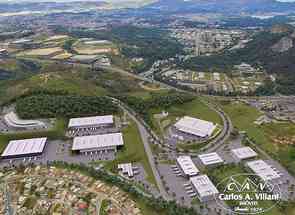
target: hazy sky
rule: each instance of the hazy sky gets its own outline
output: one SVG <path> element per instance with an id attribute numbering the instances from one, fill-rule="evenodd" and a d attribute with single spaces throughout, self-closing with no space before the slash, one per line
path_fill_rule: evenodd
<path id="1" fill-rule="evenodd" d="M 67 2 L 76 1 L 82 1 L 80 0 L 0 0 L 0 2 L 28 2 L 65 2 L 69 1 Z M 129 1 L 135 1 L 133 2 L 139 1 L 143 1 L 141 0 L 86 0 L 89 1 L 101 1 L 114 2 L 127 1 L 131 2 Z M 295 2 L 295 0 L 278 0 L 276 1 L 287 2 Z M 219 0 L 221 1 L 223 0 Z"/>

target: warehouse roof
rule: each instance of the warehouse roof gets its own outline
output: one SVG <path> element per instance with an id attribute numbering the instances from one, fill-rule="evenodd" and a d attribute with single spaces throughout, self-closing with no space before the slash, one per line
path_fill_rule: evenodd
<path id="1" fill-rule="evenodd" d="M 257 175 L 262 179 L 265 181 L 267 181 L 275 179 L 280 178 L 280 174 L 271 166 L 264 161 L 262 160 L 258 160 L 254 161 L 251 161 L 246 163 L 247 166 Z"/>
<path id="2" fill-rule="evenodd" d="M 181 156 L 177 158 L 177 162 L 184 173 L 186 175 L 190 176 L 194 176 L 198 174 L 199 172 L 199 171 L 193 162 L 190 156 Z"/>
<path id="3" fill-rule="evenodd" d="M 105 124 L 112 124 L 114 123 L 112 115 L 106 115 L 104 116 L 96 116 L 90 117 L 74 118 L 70 119 L 68 127 L 76 127 L 91 126 L 95 126 Z"/>
<path id="4" fill-rule="evenodd" d="M 9 142 L 8 146 L 6 148 L 2 154 L 1 156 L 3 157 L 14 156 L 31 154 L 42 153 L 46 144 L 47 138 L 35 138 L 33 139 L 13 140 Z"/>
<path id="5" fill-rule="evenodd" d="M 216 187 L 215 186 L 208 177 L 207 175 L 199 175 L 201 176 L 197 176 L 190 178 L 190 180 L 193 186 L 198 193 L 201 198 L 208 196 L 211 196 L 219 193 Z"/>
<path id="6" fill-rule="evenodd" d="M 240 148 L 234 149 L 231 150 L 234 155 L 241 160 L 255 157 L 257 156 L 257 154 L 252 148 L 248 147 L 244 147 Z"/>
<path id="7" fill-rule="evenodd" d="M 199 158 L 203 164 L 207 166 L 208 165 L 210 165 L 222 163 L 224 162 L 222 158 L 215 152 L 211 153 L 198 155 Z"/>
<path id="8" fill-rule="evenodd" d="M 106 134 L 89 136 L 75 137 L 73 141 L 72 151 L 73 150 L 83 150 L 99 148 L 105 147 L 118 146 L 124 145 L 122 133 L 112 133 L 110 134 Z"/>
<path id="9" fill-rule="evenodd" d="M 201 137 L 211 136 L 214 131 L 216 127 L 216 125 L 214 125 L 214 123 L 198 119 L 186 116 L 185 116 L 176 123 L 175 126 L 177 129 L 183 132 L 188 133 Z"/>

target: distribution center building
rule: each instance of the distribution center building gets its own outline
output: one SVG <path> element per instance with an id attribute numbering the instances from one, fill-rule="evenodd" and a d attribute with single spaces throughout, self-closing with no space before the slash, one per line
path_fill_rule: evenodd
<path id="1" fill-rule="evenodd" d="M 241 147 L 243 148 L 232 149 L 231 151 L 233 155 L 234 158 L 238 161 L 244 160 L 246 159 L 250 159 L 256 157 L 258 155 L 252 148 L 248 147 Z"/>
<path id="2" fill-rule="evenodd" d="M 122 133 L 112 133 L 108 134 L 96 135 L 91 136 L 87 136 L 75 137 L 73 141 L 72 151 L 76 151 L 81 153 L 86 152 L 94 152 L 113 151 L 117 152 L 117 147 L 119 147 L 124 145 L 123 137 Z"/>
<path id="3" fill-rule="evenodd" d="M 112 127 L 114 124 L 114 119 L 113 115 L 107 115 L 103 116 L 96 116 L 90 117 L 74 118 L 70 119 L 68 126 L 69 129 L 86 129 L 97 128 L 108 127 Z"/>
<path id="4" fill-rule="evenodd" d="M 2 159 L 10 159 L 15 158 L 30 157 L 37 156 L 41 155 L 44 151 L 47 142 L 47 138 L 35 138 L 33 139 L 14 140 L 10 141 L 8 145 L 4 151 L 1 156 Z"/>
<path id="5" fill-rule="evenodd" d="M 177 163 L 179 168 L 182 172 L 182 173 L 185 177 L 189 177 L 196 176 L 199 172 L 199 171 L 193 162 L 190 156 L 181 156 L 177 158 Z"/>
<path id="6" fill-rule="evenodd" d="M 257 160 L 253 161 L 250 161 L 246 163 L 246 167 L 247 166 L 257 175 L 264 181 L 266 181 L 277 182 L 280 178 L 281 175 L 280 174 L 277 170 L 262 160 Z"/>
<path id="7" fill-rule="evenodd" d="M 211 153 L 198 155 L 198 157 L 201 161 L 204 166 L 213 166 L 218 165 L 224 163 L 223 159 L 215 152 Z"/>
<path id="8" fill-rule="evenodd" d="M 220 193 L 219 192 L 215 186 L 211 181 L 207 175 L 201 175 L 199 176 L 191 177 L 190 180 L 191 184 L 193 188 L 197 193 L 197 195 L 200 201 L 203 202 L 207 201 L 214 200 L 216 194 Z"/>
<path id="9" fill-rule="evenodd" d="M 206 138 L 206 137 L 210 137 L 213 133 L 216 127 L 216 126 L 214 123 L 198 119 L 186 116 L 182 118 L 175 124 L 175 128 L 180 131 L 186 133 L 199 137 Z"/>

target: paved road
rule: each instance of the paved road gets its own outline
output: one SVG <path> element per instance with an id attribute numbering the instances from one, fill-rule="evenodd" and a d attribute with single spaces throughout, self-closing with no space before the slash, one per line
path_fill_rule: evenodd
<path id="1" fill-rule="evenodd" d="M 129 117 L 136 123 L 140 133 L 148 159 L 154 176 L 161 195 L 165 200 L 169 200 L 171 199 L 166 191 L 155 163 L 155 161 L 149 142 L 150 133 L 149 133 L 144 125 L 138 119 L 135 115 L 135 113 L 132 113 L 130 109 L 125 105 L 120 102 L 119 100 L 113 99 L 113 100 L 117 102 L 120 107 L 124 110 L 125 110 Z"/>

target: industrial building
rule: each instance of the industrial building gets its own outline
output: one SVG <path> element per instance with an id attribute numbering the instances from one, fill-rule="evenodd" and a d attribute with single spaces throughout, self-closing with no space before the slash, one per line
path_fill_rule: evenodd
<path id="1" fill-rule="evenodd" d="M 198 155 L 198 157 L 201 161 L 203 165 L 207 167 L 208 166 L 214 166 L 224 163 L 223 159 L 215 152 L 211 153 L 210 153 Z"/>
<path id="2" fill-rule="evenodd" d="M 45 122 L 44 124 L 43 122 L 36 120 L 25 120 L 19 119 L 17 115 L 13 112 L 11 112 L 4 115 L 4 120 L 8 127 L 18 129 L 39 129 L 46 128 Z"/>
<path id="3" fill-rule="evenodd" d="M 185 133 L 193 135 L 199 137 L 203 138 L 210 137 L 213 133 L 216 127 L 216 125 L 214 125 L 214 123 L 198 119 L 186 116 L 182 118 L 175 124 L 175 128 L 180 131 Z"/>
<path id="4" fill-rule="evenodd" d="M 201 175 L 199 176 L 191 177 L 190 180 L 191 184 L 193 188 L 196 192 L 198 197 L 201 202 L 205 202 L 207 201 L 214 200 L 216 194 L 220 193 L 219 192 L 215 186 L 211 181 L 207 175 Z"/>
<path id="5" fill-rule="evenodd" d="M 114 117 L 111 115 L 106 115 L 104 116 L 96 116 L 90 117 L 74 118 L 70 119 L 68 126 L 69 129 L 72 130 L 76 130 L 91 129 L 95 128 L 112 127 L 114 124 Z"/>
<path id="6" fill-rule="evenodd" d="M 256 157 L 258 155 L 252 148 L 248 147 L 241 147 L 243 148 L 232 149 L 231 151 L 232 153 L 234 158 L 238 161 L 249 159 Z"/>
<path id="7" fill-rule="evenodd" d="M 280 179 L 281 175 L 280 174 L 276 169 L 265 162 L 266 161 L 260 160 L 256 160 L 254 161 L 250 161 L 246 163 L 247 168 L 248 167 L 257 175 L 264 181 L 267 181 L 276 182 Z"/>
<path id="8" fill-rule="evenodd" d="M 181 156 L 177 158 L 177 164 L 182 173 L 184 177 L 192 177 L 198 175 L 199 171 L 193 162 L 190 156 Z"/>
<path id="9" fill-rule="evenodd" d="M 78 152 L 82 153 L 93 152 L 101 152 L 99 153 L 111 151 L 117 152 L 117 147 L 123 146 L 124 144 L 123 137 L 122 133 L 113 133 L 109 134 L 106 134 L 89 136 L 75 137 L 73 141 L 72 150 Z"/>
<path id="10" fill-rule="evenodd" d="M 47 142 L 47 138 L 35 138 L 33 139 L 13 140 L 9 142 L 8 146 L 6 148 L 2 154 L 1 157 L 3 159 L 22 158 L 25 157 L 32 157 L 41 155 L 44 151 Z"/>

